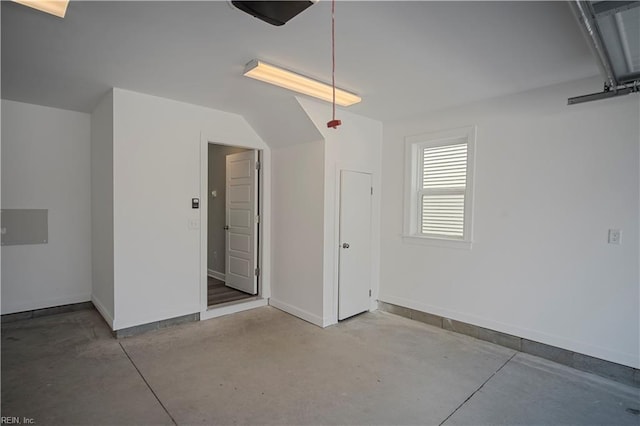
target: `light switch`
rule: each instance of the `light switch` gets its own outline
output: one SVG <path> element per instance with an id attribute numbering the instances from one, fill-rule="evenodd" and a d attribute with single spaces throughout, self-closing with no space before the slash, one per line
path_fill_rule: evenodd
<path id="1" fill-rule="evenodd" d="M 608 234 L 608 243 L 611 244 L 619 245 L 621 241 L 621 231 L 618 229 L 609 229 Z"/>

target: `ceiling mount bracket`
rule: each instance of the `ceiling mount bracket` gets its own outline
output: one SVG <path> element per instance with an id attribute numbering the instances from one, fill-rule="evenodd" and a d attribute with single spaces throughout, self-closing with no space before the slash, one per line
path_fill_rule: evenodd
<path id="1" fill-rule="evenodd" d="M 640 79 L 629 84 L 619 86 L 611 88 L 605 83 L 604 91 L 585 95 L 569 98 L 567 102 L 568 105 L 573 105 L 593 101 L 611 98 L 634 93 L 640 93 Z"/>

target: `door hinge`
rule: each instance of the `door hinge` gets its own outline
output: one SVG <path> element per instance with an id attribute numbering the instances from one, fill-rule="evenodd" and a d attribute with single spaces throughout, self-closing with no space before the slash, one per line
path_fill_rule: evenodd
<path id="1" fill-rule="evenodd" d="M 371 195 L 373 195 L 373 187 L 371 187 Z"/>
<path id="2" fill-rule="evenodd" d="M 260 170 L 261 169 L 261 165 L 260 161 L 256 161 L 256 170 Z"/>
<path id="3" fill-rule="evenodd" d="M 255 276 L 260 276 L 260 268 L 255 268 Z"/>
<path id="4" fill-rule="evenodd" d="M 372 291 L 373 290 L 369 289 L 369 297 L 373 296 L 372 295 Z"/>
<path id="5" fill-rule="evenodd" d="M 256 223 L 260 223 L 260 215 L 256 215 L 255 220 Z"/>

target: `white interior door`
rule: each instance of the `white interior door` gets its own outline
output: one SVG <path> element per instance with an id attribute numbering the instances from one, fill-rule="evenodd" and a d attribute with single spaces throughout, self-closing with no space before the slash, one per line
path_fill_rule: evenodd
<path id="1" fill-rule="evenodd" d="M 252 150 L 226 156 L 226 240 L 225 244 L 226 270 L 226 285 L 250 294 L 257 294 L 257 277 L 255 272 L 257 264 L 257 248 L 256 244 L 257 228 L 256 212 L 257 208 L 257 151 Z"/>
<path id="2" fill-rule="evenodd" d="M 341 320 L 369 310 L 370 302 L 371 276 L 371 196 L 371 174 L 342 170 L 341 174 L 340 197 L 340 216 L 339 231 L 340 239 L 339 272 L 338 319 Z"/>

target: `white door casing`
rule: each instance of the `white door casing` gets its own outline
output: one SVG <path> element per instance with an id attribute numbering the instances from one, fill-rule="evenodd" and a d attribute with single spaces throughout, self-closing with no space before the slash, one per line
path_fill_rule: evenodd
<path id="1" fill-rule="evenodd" d="M 255 272 L 257 265 L 257 246 L 256 241 L 258 224 L 256 218 L 257 205 L 258 175 L 256 168 L 257 160 L 257 151 L 252 150 L 226 156 L 226 214 L 225 261 L 226 285 L 250 294 L 257 294 L 257 276 Z"/>
<path id="2" fill-rule="evenodd" d="M 370 302 L 372 249 L 371 235 L 372 183 L 371 174 L 346 170 L 342 170 L 340 177 L 339 245 L 338 306 L 338 319 L 342 320 L 370 309 Z"/>

